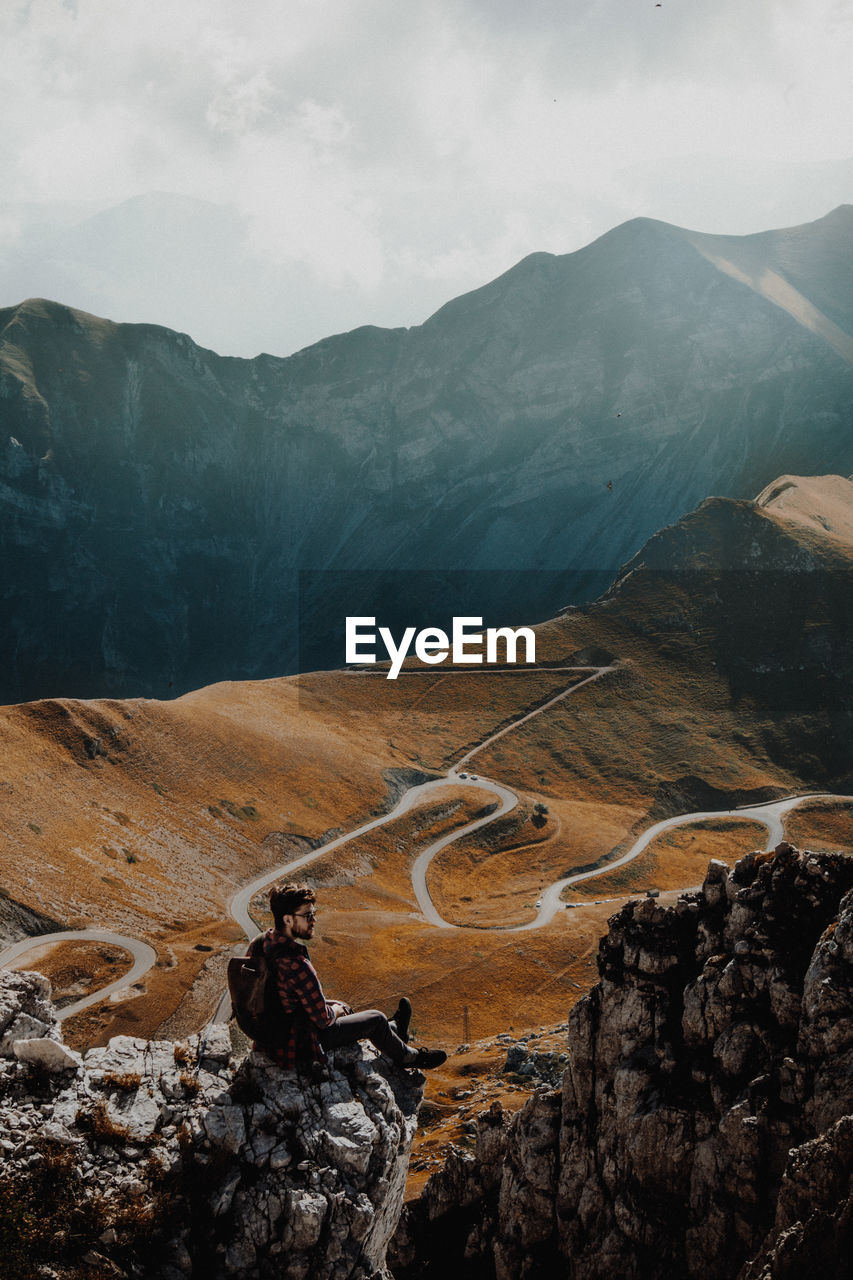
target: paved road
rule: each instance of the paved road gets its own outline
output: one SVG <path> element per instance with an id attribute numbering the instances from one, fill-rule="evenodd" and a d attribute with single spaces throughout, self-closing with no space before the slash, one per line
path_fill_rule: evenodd
<path id="1" fill-rule="evenodd" d="M 134 938 L 99 929 L 88 929 L 73 931 L 62 931 L 26 938 L 0 952 L 0 967 L 14 967 L 14 963 L 32 951 L 45 945 L 65 941 L 95 941 L 109 943 L 125 949 L 131 953 L 133 960 L 132 968 L 116 980 L 73 1003 L 65 1006 L 57 1012 L 58 1019 L 62 1021 L 113 994 L 130 986 L 144 975 L 157 961 L 157 953 L 151 946 Z"/>
<path id="2" fill-rule="evenodd" d="M 479 788 L 498 797 L 498 807 L 490 813 L 444 836 L 423 851 L 412 867 L 412 882 L 419 908 L 427 921 L 440 929 L 457 927 L 442 918 L 434 906 L 426 885 L 426 872 L 431 861 L 441 849 L 502 816 L 518 804 L 518 796 L 514 791 L 494 781 L 466 774 L 464 768 L 475 756 L 510 731 L 540 714 L 583 686 L 613 670 L 613 666 L 595 666 L 549 668 L 585 675 L 584 679 L 574 682 L 561 692 L 473 747 L 442 777 L 410 788 L 392 810 L 294 860 L 262 874 L 235 894 L 228 905 L 229 912 L 250 939 L 257 933 L 257 927 L 248 910 L 252 898 L 269 884 L 285 878 L 354 839 L 395 820 L 429 797 L 430 793 L 454 784 Z M 226 992 L 222 997 L 212 1021 L 223 1020 L 227 1015 L 229 1000 Z"/>
<path id="3" fill-rule="evenodd" d="M 586 676 L 469 750 L 444 776 L 410 788 L 392 810 L 258 877 L 238 891 L 228 903 L 229 912 L 250 939 L 258 929 L 248 910 L 253 897 L 269 884 L 289 876 L 357 838 L 395 820 L 449 784 L 479 788 L 499 802 L 492 811 L 439 838 L 422 851 L 412 866 L 412 883 L 420 911 L 429 924 L 442 929 L 461 928 L 444 919 L 433 904 L 425 879 L 431 861 L 444 849 L 511 811 L 519 803 L 515 791 L 493 780 L 469 773 L 470 761 L 496 741 L 577 691 L 614 670 L 613 666 L 562 668 Z M 668 829 L 723 817 L 746 817 L 763 824 L 768 832 L 766 848 L 773 848 L 784 836 L 784 815 L 807 799 L 850 801 L 853 797 L 811 794 L 788 797 L 775 802 L 722 811 L 705 811 L 671 817 L 648 828 L 622 857 L 612 862 L 601 861 L 595 868 L 557 880 L 544 891 L 535 919 L 525 924 L 500 930 L 515 933 L 543 927 L 565 906 L 560 897 L 564 889 L 577 882 L 610 873 L 640 856 L 657 835 Z M 53 941 L 87 939 L 111 942 L 132 952 L 134 963 L 129 974 L 63 1009 L 59 1015 L 62 1020 L 136 981 L 156 962 L 156 953 L 149 945 L 128 937 L 96 929 L 49 934 L 21 941 L 0 954 L 0 966 L 6 965 L 34 948 Z M 221 999 L 212 1021 L 225 1020 L 229 1003 L 227 993 Z"/>
<path id="4" fill-rule="evenodd" d="M 719 811 L 704 811 L 675 816 L 657 823 L 646 830 L 623 856 L 611 862 L 603 862 L 592 869 L 566 877 L 550 885 L 541 896 L 542 905 L 534 921 L 517 927 L 518 932 L 541 927 L 549 922 L 566 905 L 560 900 L 563 890 L 575 883 L 606 874 L 623 866 L 640 856 L 654 839 L 663 832 L 678 827 L 721 818 L 741 818 L 755 821 L 765 826 L 767 833 L 765 849 L 772 849 L 784 839 L 784 816 L 805 800 L 850 801 L 853 797 L 827 794 L 808 793 L 772 802 Z"/>
<path id="5" fill-rule="evenodd" d="M 453 927 L 438 914 L 427 890 L 425 878 L 428 865 L 440 850 L 508 812 L 518 804 L 518 796 L 513 790 L 489 779 L 460 776 L 471 759 L 509 732 L 542 713 L 577 690 L 613 670 L 612 666 L 599 667 L 563 667 L 558 670 L 588 673 L 583 680 L 574 683 L 541 705 L 495 733 L 471 749 L 441 778 L 411 787 L 392 810 L 271 871 L 267 871 L 236 893 L 228 905 L 229 912 L 250 939 L 258 930 L 248 910 L 252 898 L 266 886 L 304 868 L 312 862 L 370 831 L 394 821 L 429 797 L 430 793 L 452 784 L 477 787 L 497 796 L 500 804 L 493 812 L 443 837 L 427 848 L 417 859 L 412 870 L 413 884 L 419 907 L 427 920 L 438 927 Z"/>

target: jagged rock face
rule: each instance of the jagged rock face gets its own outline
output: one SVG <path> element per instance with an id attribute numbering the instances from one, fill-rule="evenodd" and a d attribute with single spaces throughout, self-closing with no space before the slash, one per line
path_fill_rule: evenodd
<path id="1" fill-rule="evenodd" d="M 60 1040 L 58 1019 L 50 1000 L 51 989 L 48 980 L 41 975 L 2 971 L 0 983 L 0 1058 L 13 1056 L 15 1043 L 32 1039 L 49 1038 L 55 1041 Z"/>
<path id="2" fill-rule="evenodd" d="M 24 937 L 55 931 L 62 928 L 61 924 L 45 914 L 14 900 L 4 893 L 0 893 L 0 944 L 9 944 L 17 941 Z"/>
<path id="3" fill-rule="evenodd" d="M 853 858 L 800 852 L 782 844 L 773 855 L 747 855 L 730 874 L 722 863 L 712 863 L 701 892 L 683 895 L 674 909 L 649 901 L 631 902 L 613 918 L 599 951 L 600 984 L 572 1010 L 569 1028 L 570 1065 L 560 1091 L 540 1090 L 508 1126 L 493 1115 L 480 1118 L 481 1132 L 492 1135 L 489 1150 L 454 1157 L 405 1218 L 397 1245 L 395 1275 L 419 1274 L 413 1259 L 427 1254 L 445 1214 L 455 1213 L 454 1246 L 485 1274 L 507 1280 L 544 1274 L 582 1280 L 684 1280 L 732 1280 L 742 1270 L 744 1280 L 811 1274 L 846 1276 L 853 1235 L 853 905 Z M 464 1222 L 448 1204 L 448 1183 L 468 1207 Z"/>
<path id="4" fill-rule="evenodd" d="M 8 1027 L 3 1045 L 17 1024 L 30 1038 L 16 1041 L 0 1060 L 0 1127 L 4 1160 L 0 1184 L 0 1238 L 9 1242 L 29 1205 L 38 1205 L 38 1230 L 10 1245 L 4 1275 L 10 1280 L 59 1274 L 66 1280 L 97 1276 L 171 1280 L 199 1275 L 211 1280 L 303 1280 L 308 1277 L 361 1280 L 380 1271 L 401 1207 L 422 1077 L 396 1071 L 356 1047 L 336 1052 L 327 1080 L 315 1081 L 284 1071 L 256 1053 L 235 1064 L 226 1028 L 218 1026 L 182 1045 L 120 1037 L 82 1057 L 23 1023 L 29 1008 L 44 1011 L 45 981 L 39 975 L 0 973 L 0 1025 Z"/>
<path id="5" fill-rule="evenodd" d="M 110 324 L 63 306 L 38 301 L 0 311 L 0 542 L 5 608 L 0 623 L 0 699 L 177 693 L 215 680 L 285 674 L 297 661 L 293 615 L 300 584 L 304 640 L 340 633 L 343 617 L 403 602 L 391 625 L 420 605 L 440 612 L 449 590 L 447 574 L 424 586 L 424 569 L 473 571 L 460 590 L 459 613 L 496 612 L 501 623 L 546 616 L 578 595 L 569 571 L 583 572 L 589 597 L 654 533 L 712 493 L 750 498 L 783 471 L 853 471 L 849 423 L 853 394 L 851 362 L 785 311 L 719 268 L 679 229 L 640 218 L 566 258 L 536 253 L 486 287 L 450 303 L 417 329 L 385 331 L 368 327 L 315 344 L 288 359 L 226 360 L 163 328 Z M 825 276 L 842 277 L 853 240 L 853 210 L 803 230 L 816 255 L 831 235 L 833 272 L 816 271 L 800 251 L 797 288 L 824 305 Z M 340 642 L 302 655 L 325 667 L 343 659 Z M 381 575 L 390 570 L 417 571 L 390 590 Z"/>

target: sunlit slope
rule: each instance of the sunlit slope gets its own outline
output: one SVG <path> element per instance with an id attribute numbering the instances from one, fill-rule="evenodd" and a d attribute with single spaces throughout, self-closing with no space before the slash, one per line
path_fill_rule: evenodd
<path id="1" fill-rule="evenodd" d="M 109 902 L 113 923 L 186 916 L 195 920 L 221 916 L 228 891 L 274 859 L 270 842 L 316 840 L 330 829 L 346 829 L 393 798 L 406 777 L 443 771 L 473 747 L 577 680 L 570 672 L 454 673 L 435 668 L 388 682 L 382 674 L 322 673 L 293 680 L 220 684 L 170 702 L 54 700 L 3 708 L 4 774 L 0 795 L 5 887 L 10 896 L 60 919 L 92 921 Z M 558 665 L 613 663 L 616 670 L 511 732 L 474 758 L 470 767 L 543 797 L 656 811 L 716 792 L 741 799 L 764 788 L 840 785 L 850 772 L 851 611 L 849 481 L 783 479 L 755 504 L 715 499 L 654 537 L 597 604 L 573 610 L 538 628 L 538 659 Z"/>
<path id="2" fill-rule="evenodd" d="M 816 477 L 782 476 L 766 488 L 756 499 L 757 505 L 776 518 L 815 532 L 820 537 L 828 537 L 849 548 L 853 548 L 853 484 L 849 478 L 831 475 Z"/>
<path id="3" fill-rule="evenodd" d="M 770 486 L 756 503 L 710 498 L 692 514 L 656 535 L 623 570 L 608 593 L 593 606 L 569 612 L 540 630 L 543 655 L 596 645 L 626 662 L 617 684 L 603 683 L 590 692 L 600 712 L 590 717 L 569 702 L 560 708 L 565 742 L 574 744 L 570 752 L 552 746 L 553 765 L 568 755 L 586 779 L 606 779 L 617 789 L 645 784 L 664 795 L 709 785 L 727 792 L 771 783 L 843 787 L 850 778 L 853 717 L 853 543 L 850 536 L 853 486 L 842 477 L 786 478 Z M 544 759 L 544 742 L 532 754 Z"/>
<path id="4" fill-rule="evenodd" d="M 848 362 L 853 362 L 853 261 L 849 249 L 849 239 L 853 225 L 853 205 L 841 205 L 818 223 L 737 237 L 685 232 L 686 238 L 715 266 L 789 314 L 800 324 L 828 343 Z M 821 234 L 814 234 L 819 225 Z"/>
<path id="5" fill-rule="evenodd" d="M 8 893 L 70 922 L 93 922 L 108 915 L 113 925 L 149 932 L 164 923 L 220 919 L 230 887 L 260 869 L 272 856 L 262 843 L 269 834 L 315 837 L 380 802 L 385 797 L 383 744 L 362 719 L 352 727 L 336 708 L 330 724 L 321 706 L 314 714 L 300 706 L 298 689 L 292 682 L 268 682 L 214 686 L 169 703 L 142 700 L 94 702 L 54 700 L 0 709 L 4 754 L 0 807 L 3 841 L 3 884 Z"/>
<path id="6" fill-rule="evenodd" d="M 110 927 L 149 934 L 168 920 L 169 928 L 223 918 L 230 893 L 262 870 L 306 850 L 327 833 L 350 829 L 391 805 L 408 782 L 442 771 L 465 749 L 577 679 L 570 673 L 521 674 L 485 683 L 478 692 L 461 676 L 421 680 L 320 673 L 298 679 L 218 684 L 169 702 L 49 700 L 0 708 L 4 758 L 0 797 L 0 882 L 9 896 L 73 926 L 109 919 Z"/>
<path id="7" fill-rule="evenodd" d="M 433 884 L 447 918 L 472 928 L 435 934 L 420 915 L 409 881 L 412 862 L 432 838 L 475 815 L 484 799 L 461 790 L 312 864 L 328 905 L 317 953 L 342 997 L 391 998 L 402 983 L 421 993 L 426 1026 L 438 1028 L 443 1014 L 441 973 L 464 973 L 474 960 L 488 980 L 470 992 L 493 1001 L 495 1029 L 511 1014 L 518 942 L 487 931 L 529 921 L 543 884 L 613 854 L 656 818 L 804 790 L 853 791 L 851 485 L 840 477 L 785 477 L 754 502 L 713 499 L 651 539 L 596 604 L 567 611 L 538 628 L 537 656 L 549 669 L 497 673 L 409 669 L 394 682 L 381 672 L 326 672 L 288 680 L 218 684 L 169 702 L 48 700 L 0 710 L 5 766 L 0 790 L 1 884 L 10 898 L 68 926 L 99 924 L 151 940 L 163 964 L 136 999 L 102 1017 L 101 1034 L 128 1027 L 153 1031 L 181 1006 L 202 1017 L 216 986 L 214 964 L 237 935 L 226 910 L 230 896 L 242 883 L 391 807 L 403 788 L 469 757 L 466 770 L 517 789 L 518 808 L 436 861 Z M 574 993 L 606 911 L 592 906 L 589 923 L 560 916 L 536 939 L 537 974 L 525 972 L 524 1001 L 542 979 L 549 1018 Z M 693 884 L 704 855 L 720 855 L 719 833 L 676 852 Z M 608 668 L 598 680 L 581 686 L 580 668 Z M 468 996 L 461 985 L 451 1001 L 459 1020 Z M 212 975 L 210 988 L 197 989 L 205 964 Z"/>

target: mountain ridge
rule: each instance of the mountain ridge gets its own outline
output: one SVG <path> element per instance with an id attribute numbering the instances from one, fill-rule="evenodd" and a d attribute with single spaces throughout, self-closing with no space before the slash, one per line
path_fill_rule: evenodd
<path id="1" fill-rule="evenodd" d="M 236 356 L 207 347 L 195 341 L 191 334 L 163 324 L 141 321 L 121 321 L 99 316 L 82 308 L 37 295 L 0 308 L 0 325 L 6 316 L 37 306 L 48 307 L 76 317 L 89 317 L 98 322 L 132 330 L 174 333 L 187 338 L 200 350 L 209 352 L 221 359 L 252 363 L 258 360 L 288 362 L 336 341 L 364 333 L 400 336 L 419 332 L 431 326 L 449 311 L 468 308 L 473 300 L 490 294 L 521 276 L 532 267 L 547 264 L 565 264 L 579 260 L 598 248 L 651 232 L 658 232 L 672 238 L 683 238 L 713 263 L 712 249 L 741 247 L 741 260 L 749 259 L 751 250 L 767 245 L 774 257 L 778 256 L 778 248 L 792 242 L 799 242 L 822 229 L 835 231 L 838 227 L 848 236 L 853 235 L 853 204 L 841 204 L 822 217 L 812 222 L 743 235 L 698 232 L 661 219 L 639 216 L 623 222 L 581 248 L 563 255 L 541 250 L 533 251 L 491 280 L 444 303 L 420 324 L 391 327 L 369 324 L 330 334 L 285 356 L 279 356 L 263 351 L 252 357 Z M 848 269 L 847 274 L 853 276 L 843 238 L 838 259 Z"/>
<path id="2" fill-rule="evenodd" d="M 517 623 L 551 615 L 560 604 L 596 594 L 649 536 L 713 493 L 746 498 L 783 472 L 853 471 L 853 370 L 830 344 L 779 306 L 716 267 L 676 227 L 640 218 L 561 259 L 534 254 L 487 286 L 448 303 L 419 327 L 389 330 L 367 326 L 325 339 L 290 357 L 222 357 L 161 326 L 120 324 L 37 299 L 0 312 L 0 538 L 7 617 L 0 625 L 0 650 L 7 659 L 0 699 L 19 700 L 47 693 L 155 693 L 162 696 L 229 676 L 249 677 L 341 663 L 342 650 L 322 637 L 342 632 L 343 617 L 400 602 L 394 624 L 403 620 L 415 583 L 383 574 L 468 573 L 458 611 Z M 447 584 L 439 581 L 419 592 L 438 613 Z M 816 223 L 812 256 L 820 264 L 825 227 Z M 295 605 L 301 590 L 304 626 L 295 625 Z M 829 217 L 833 238 L 849 219 Z M 49 610 L 37 588 L 52 583 Z"/>

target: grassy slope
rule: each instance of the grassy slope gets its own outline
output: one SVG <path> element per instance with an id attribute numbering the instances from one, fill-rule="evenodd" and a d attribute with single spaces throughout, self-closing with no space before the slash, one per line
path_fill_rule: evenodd
<path id="1" fill-rule="evenodd" d="M 543 883 L 627 845 L 632 834 L 659 816 L 800 789 L 842 786 L 849 773 L 846 624 L 846 537 L 791 517 L 791 489 L 786 512 L 739 503 L 710 503 L 651 542 L 604 600 L 539 627 L 539 659 L 554 662 L 617 660 L 618 667 L 476 755 L 469 768 L 519 788 L 523 806 L 500 826 L 436 860 L 429 883 L 446 917 L 476 929 L 436 931 L 421 922 L 411 890 L 408 869 L 421 847 L 482 805 L 482 796 L 458 791 L 310 868 L 323 889 L 323 917 L 313 955 L 330 989 L 354 1003 L 394 1003 L 401 988 L 414 995 L 421 1033 L 451 1041 L 461 1037 L 463 1009 L 468 1005 L 473 1035 L 558 1020 L 592 975 L 595 942 L 612 907 L 586 906 L 534 934 L 508 935 L 500 926 L 527 920 Z M 388 682 L 379 675 L 320 674 L 302 679 L 217 685 L 171 702 L 41 702 L 0 711 L 6 766 L 0 790 L 2 884 L 10 895 L 73 925 L 97 923 L 149 939 L 161 958 L 136 999 L 87 1018 L 84 1035 L 101 1039 L 122 1029 L 151 1033 L 168 1018 L 202 970 L 234 940 L 225 907 L 234 888 L 281 860 L 280 850 L 359 823 L 392 802 L 383 769 L 442 769 L 498 728 L 553 696 L 573 680 L 565 673 L 495 675 L 430 671 Z M 621 892 L 700 880 L 703 860 L 726 853 L 720 832 L 695 831 L 654 852 L 609 888 Z M 537 799 L 549 808 L 547 826 L 535 829 L 529 817 Z M 833 832 L 841 840 L 847 827 L 836 815 Z M 780 595 L 780 584 L 797 580 L 798 590 Z M 752 838 L 739 835 L 732 857 Z"/>

